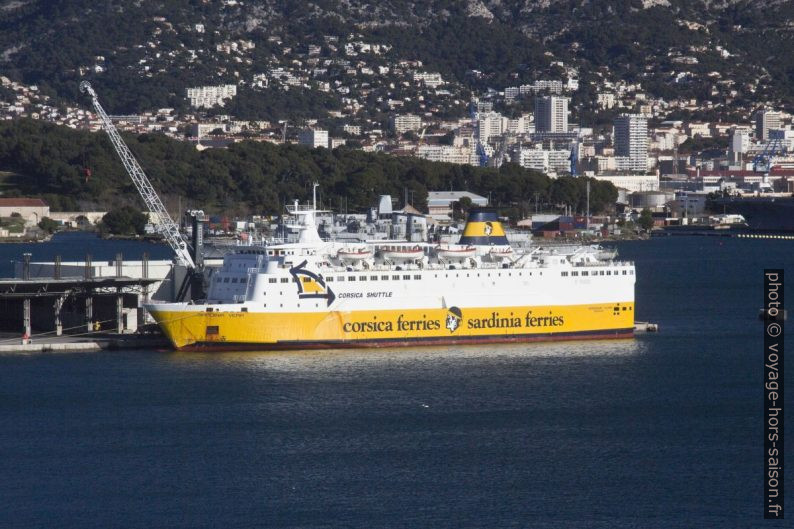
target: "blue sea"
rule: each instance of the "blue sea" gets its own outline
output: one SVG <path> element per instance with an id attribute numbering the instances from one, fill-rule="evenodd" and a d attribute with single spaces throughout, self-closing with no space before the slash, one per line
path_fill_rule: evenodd
<path id="1" fill-rule="evenodd" d="M 783 527 L 785 523 L 763 520 L 762 325 L 757 316 L 762 303 L 763 267 L 788 267 L 788 300 L 794 308 L 794 242 L 700 237 L 676 237 L 618 244 L 621 258 L 637 262 L 636 319 L 659 323 L 660 333 L 639 335 L 634 340 L 357 351 L 198 354 L 151 350 L 76 354 L 0 354 L 0 527 L 327 528 L 586 528 Z M 114 257 L 118 243 L 90 240 L 93 255 Z M 123 251 L 132 260 L 145 250 L 156 256 L 151 244 L 127 242 Z M 21 246 L 0 246 L 0 262 L 20 257 Z M 53 248 L 34 245 L 34 260 Z M 76 257 L 86 249 L 71 241 Z M 792 492 L 793 465 L 785 483 Z M 787 427 L 788 448 L 794 436 Z"/>

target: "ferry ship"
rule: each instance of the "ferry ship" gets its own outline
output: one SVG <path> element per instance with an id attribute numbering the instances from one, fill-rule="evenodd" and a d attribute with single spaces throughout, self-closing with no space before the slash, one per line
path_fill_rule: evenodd
<path id="1" fill-rule="evenodd" d="M 210 276 L 207 299 L 199 303 L 156 303 L 145 306 L 177 350 L 260 350 L 402 346 L 421 344 L 454 344 L 619 338 L 633 337 L 635 268 L 632 263 L 601 259 L 590 247 L 563 253 L 538 248 L 514 252 L 494 210 L 472 210 L 457 245 L 382 240 L 364 243 L 322 241 L 315 226 L 315 209 L 296 207 L 290 212 L 300 219 L 298 242 L 244 250 L 225 256 L 223 265 Z"/>

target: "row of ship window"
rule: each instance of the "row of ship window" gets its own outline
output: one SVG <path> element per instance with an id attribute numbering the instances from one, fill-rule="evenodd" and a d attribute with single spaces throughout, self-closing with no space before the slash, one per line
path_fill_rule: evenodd
<path id="1" fill-rule="evenodd" d="M 408 274 L 402 275 L 393 275 L 349 276 L 338 276 L 336 277 L 332 276 L 325 278 L 326 282 L 360 281 L 395 280 L 421 280 L 422 276 L 416 273 L 412 276 Z M 561 271 L 561 277 L 574 276 L 596 276 L 613 275 L 613 271 L 611 270 L 590 271 Z M 223 278 L 215 278 L 215 282 L 232 283 L 244 283 L 246 278 L 228 277 Z M 284 277 L 279 279 L 275 278 L 269 278 L 269 283 L 289 283 L 293 279 Z M 633 275 L 633 271 L 621 270 L 623 275 Z M 310 278 L 304 277 L 303 282 L 311 282 Z M 615 270 L 614 275 L 619 275 L 621 271 Z M 444 274 L 445 279 L 449 277 L 449 274 Z M 517 275 L 522 276 L 523 272 L 518 272 Z M 470 277 L 470 273 L 466 273 L 466 277 Z M 434 278 L 438 278 L 438 274 L 434 274 Z M 508 276 L 512 276 L 512 273 L 507 273 Z M 459 278 L 459 273 L 454 275 Z M 477 277 L 480 277 L 480 273 L 477 273 Z M 490 272 L 486 276 L 491 277 Z M 502 273 L 497 274 L 500 278 Z M 530 277 L 533 272 L 529 272 Z M 542 271 L 538 274 L 542 275 Z"/>
<path id="2" fill-rule="evenodd" d="M 246 282 L 246 278 L 242 277 L 238 278 L 239 277 L 224 277 L 226 278 L 215 277 L 214 280 L 217 283 L 244 283 Z"/>
<path id="3" fill-rule="evenodd" d="M 588 271 L 571 271 L 570 276 L 577 277 L 578 276 L 608 276 L 613 275 L 612 270 L 598 270 L 591 273 Z M 622 270 L 622 275 L 633 275 L 635 271 L 631 270 Z M 565 277 L 569 276 L 569 272 L 567 271 L 562 271 L 560 276 Z M 615 270 L 614 275 L 619 275 L 620 270 Z"/>
<path id="4" fill-rule="evenodd" d="M 346 281 L 353 282 L 357 281 L 400 280 L 416 280 L 429 279 L 429 276 L 425 277 L 421 275 L 417 274 L 412 275 L 408 274 L 402 275 L 383 275 L 379 276 L 375 275 L 368 276 L 364 275 L 358 276 L 331 276 L 323 278 L 327 282 L 342 282 Z M 293 281 L 293 278 L 284 277 L 280 278 L 268 278 L 269 283 L 288 283 Z M 302 277 L 303 282 L 309 282 L 313 279 L 306 277 Z M 452 275 L 447 273 L 442 276 L 447 279 Z M 523 276 L 523 272 L 517 272 L 517 276 Z M 464 277 L 471 277 L 471 273 L 466 273 Z M 512 273 L 508 272 L 505 276 L 512 277 Z M 460 273 L 456 273 L 453 277 L 460 277 Z M 434 274 L 433 278 L 439 278 L 439 274 Z M 481 277 L 481 273 L 476 273 L 476 277 Z M 491 273 L 487 273 L 486 276 L 491 278 Z M 502 273 L 497 273 L 498 278 L 502 276 Z M 527 274 L 532 277 L 532 271 Z M 544 275 L 540 271 L 538 275 Z"/>

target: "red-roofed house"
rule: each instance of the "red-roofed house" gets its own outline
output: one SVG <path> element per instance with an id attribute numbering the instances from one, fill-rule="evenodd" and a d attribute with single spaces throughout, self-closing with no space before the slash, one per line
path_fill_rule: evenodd
<path id="1" fill-rule="evenodd" d="M 50 208 L 42 199 L 36 198 L 0 198 L 0 217 L 11 217 L 14 213 L 18 213 L 25 221 L 29 225 L 34 225 L 50 214 Z"/>

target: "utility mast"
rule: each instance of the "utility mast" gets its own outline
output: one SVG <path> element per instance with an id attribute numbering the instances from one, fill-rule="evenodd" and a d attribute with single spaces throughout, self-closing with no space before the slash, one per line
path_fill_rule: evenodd
<path id="1" fill-rule="evenodd" d="M 140 165 L 124 142 L 115 126 L 99 102 L 97 94 L 87 81 L 82 81 L 80 85 L 80 91 L 89 95 L 92 99 L 93 106 L 102 123 L 103 127 L 121 160 L 125 169 L 135 185 L 147 208 L 154 218 L 156 230 L 160 233 L 175 253 L 177 263 L 191 270 L 195 269 L 195 264 L 188 250 L 188 246 L 181 234 L 178 225 L 173 221 Z"/>

